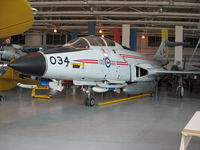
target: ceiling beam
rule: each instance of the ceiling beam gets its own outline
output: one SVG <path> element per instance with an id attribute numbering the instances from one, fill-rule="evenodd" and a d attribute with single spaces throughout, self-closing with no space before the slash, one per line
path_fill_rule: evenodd
<path id="1" fill-rule="evenodd" d="M 35 16 L 42 15 L 52 15 L 50 16 L 59 15 L 90 15 L 101 15 L 114 16 L 112 15 L 118 16 L 118 15 L 126 17 L 126 15 L 136 15 L 141 17 L 146 16 L 165 16 L 163 17 L 171 16 L 192 17 L 199 17 L 200 19 L 200 13 L 186 13 L 170 12 L 134 12 L 114 11 L 45 11 L 39 12 L 39 10 Z"/>
<path id="2" fill-rule="evenodd" d="M 66 26 L 66 25 L 62 26 L 58 26 L 56 27 L 60 30 L 70 30 L 75 28 L 81 30 L 86 30 L 88 27 L 84 25 L 75 26 L 69 25 Z M 135 28 L 141 30 L 153 30 L 155 31 L 164 29 L 161 27 L 142 27 L 134 25 L 132 25 L 131 28 Z M 30 29 L 41 30 L 39 29 L 44 30 L 53 30 L 55 27 L 52 26 L 50 27 L 39 25 L 35 25 Z M 112 29 L 117 28 L 121 28 L 121 26 L 115 26 L 117 25 L 111 26 L 105 25 L 107 26 L 103 26 L 101 27 L 97 26 L 96 29 L 99 30 L 100 28 L 104 30 L 107 30 L 112 31 Z M 189 32 L 191 32 L 198 33 L 199 29 L 195 28 L 184 28 L 184 31 Z M 176 29 L 173 27 L 166 27 L 168 28 L 164 28 L 169 30 L 171 31 L 173 31 Z"/>
<path id="3" fill-rule="evenodd" d="M 82 1 L 54 1 L 30 2 L 31 6 L 34 7 L 72 7 L 81 7 L 85 6 L 86 7 L 90 7 L 93 5 L 95 5 L 95 7 L 122 7 L 126 6 L 131 7 L 158 7 L 177 8 L 195 8 L 199 9 L 200 7 L 200 3 L 182 2 L 159 1 L 153 0 L 155 1 L 113 1 L 95 1 L 86 0 Z"/>
<path id="4" fill-rule="evenodd" d="M 102 23 L 117 24 L 145 24 L 143 25 L 149 24 L 166 25 L 175 25 L 192 26 L 196 26 L 199 24 L 196 22 L 191 22 L 187 21 L 189 22 L 183 21 L 160 21 L 144 20 L 35 20 L 35 23 L 52 23 L 69 24 L 74 23 L 78 24 L 85 23 L 93 21 L 98 23 Z"/>

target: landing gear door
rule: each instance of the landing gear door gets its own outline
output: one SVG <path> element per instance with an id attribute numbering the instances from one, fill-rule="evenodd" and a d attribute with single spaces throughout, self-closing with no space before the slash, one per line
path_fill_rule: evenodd
<path id="1" fill-rule="evenodd" d="M 131 78 L 131 82 L 133 82 L 137 79 L 136 72 L 136 66 L 132 64 L 130 66 Z"/>

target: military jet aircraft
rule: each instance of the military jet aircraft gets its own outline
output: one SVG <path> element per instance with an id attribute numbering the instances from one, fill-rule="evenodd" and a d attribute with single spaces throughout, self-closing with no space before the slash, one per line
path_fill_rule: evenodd
<path id="1" fill-rule="evenodd" d="M 11 60 L 15 58 L 18 58 L 25 55 L 27 54 L 22 51 L 23 49 L 23 47 L 19 45 L 13 44 L 11 45 L 7 45 L 0 47 L 0 60 L 9 62 Z"/>
<path id="2" fill-rule="evenodd" d="M 87 106 L 95 106 L 95 100 L 93 96 L 93 91 L 96 92 L 119 91 L 120 88 L 125 92 L 129 94 L 138 94 L 148 92 L 153 92 L 156 84 L 155 84 L 160 78 L 164 74 L 181 74 L 194 73 L 187 71 L 169 71 L 164 69 L 163 66 L 169 62 L 163 58 L 164 50 L 163 50 L 166 45 L 180 45 L 183 43 L 174 43 L 167 41 L 163 41 L 155 55 L 151 57 L 144 56 L 136 52 L 131 51 L 117 43 L 109 39 L 100 37 L 92 36 L 88 36 L 86 37 L 80 37 L 71 41 L 62 47 L 50 50 L 43 52 L 37 52 L 26 55 L 9 64 L 10 67 L 24 73 L 42 77 L 47 78 L 63 80 L 72 80 L 75 85 L 79 85 L 85 87 L 84 90 L 87 96 L 85 102 Z M 179 92 L 181 94 L 183 94 L 183 87 L 180 83 Z"/>

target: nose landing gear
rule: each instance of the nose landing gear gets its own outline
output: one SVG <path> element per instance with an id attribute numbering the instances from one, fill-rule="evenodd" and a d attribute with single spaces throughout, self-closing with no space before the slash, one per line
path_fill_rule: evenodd
<path id="1" fill-rule="evenodd" d="M 85 105 L 88 106 L 93 107 L 95 104 L 95 99 L 93 97 L 94 93 L 93 95 L 92 88 L 89 86 L 88 86 L 85 91 L 85 93 L 87 96 L 85 100 Z"/>

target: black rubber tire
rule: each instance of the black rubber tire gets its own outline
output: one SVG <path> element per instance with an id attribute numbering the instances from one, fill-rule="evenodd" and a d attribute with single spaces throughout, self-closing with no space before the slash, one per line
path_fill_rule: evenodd
<path id="1" fill-rule="evenodd" d="M 85 100 L 85 104 L 86 106 L 90 106 L 91 107 L 95 105 L 95 99 L 93 98 L 90 99 L 86 98 Z"/>
<path id="2" fill-rule="evenodd" d="M 93 98 L 91 98 L 89 104 L 90 102 L 90 106 L 93 107 L 95 104 L 95 99 Z"/>
<path id="3" fill-rule="evenodd" d="M 177 90 L 177 96 L 181 98 L 184 96 L 184 88 L 182 87 L 178 87 Z"/>

